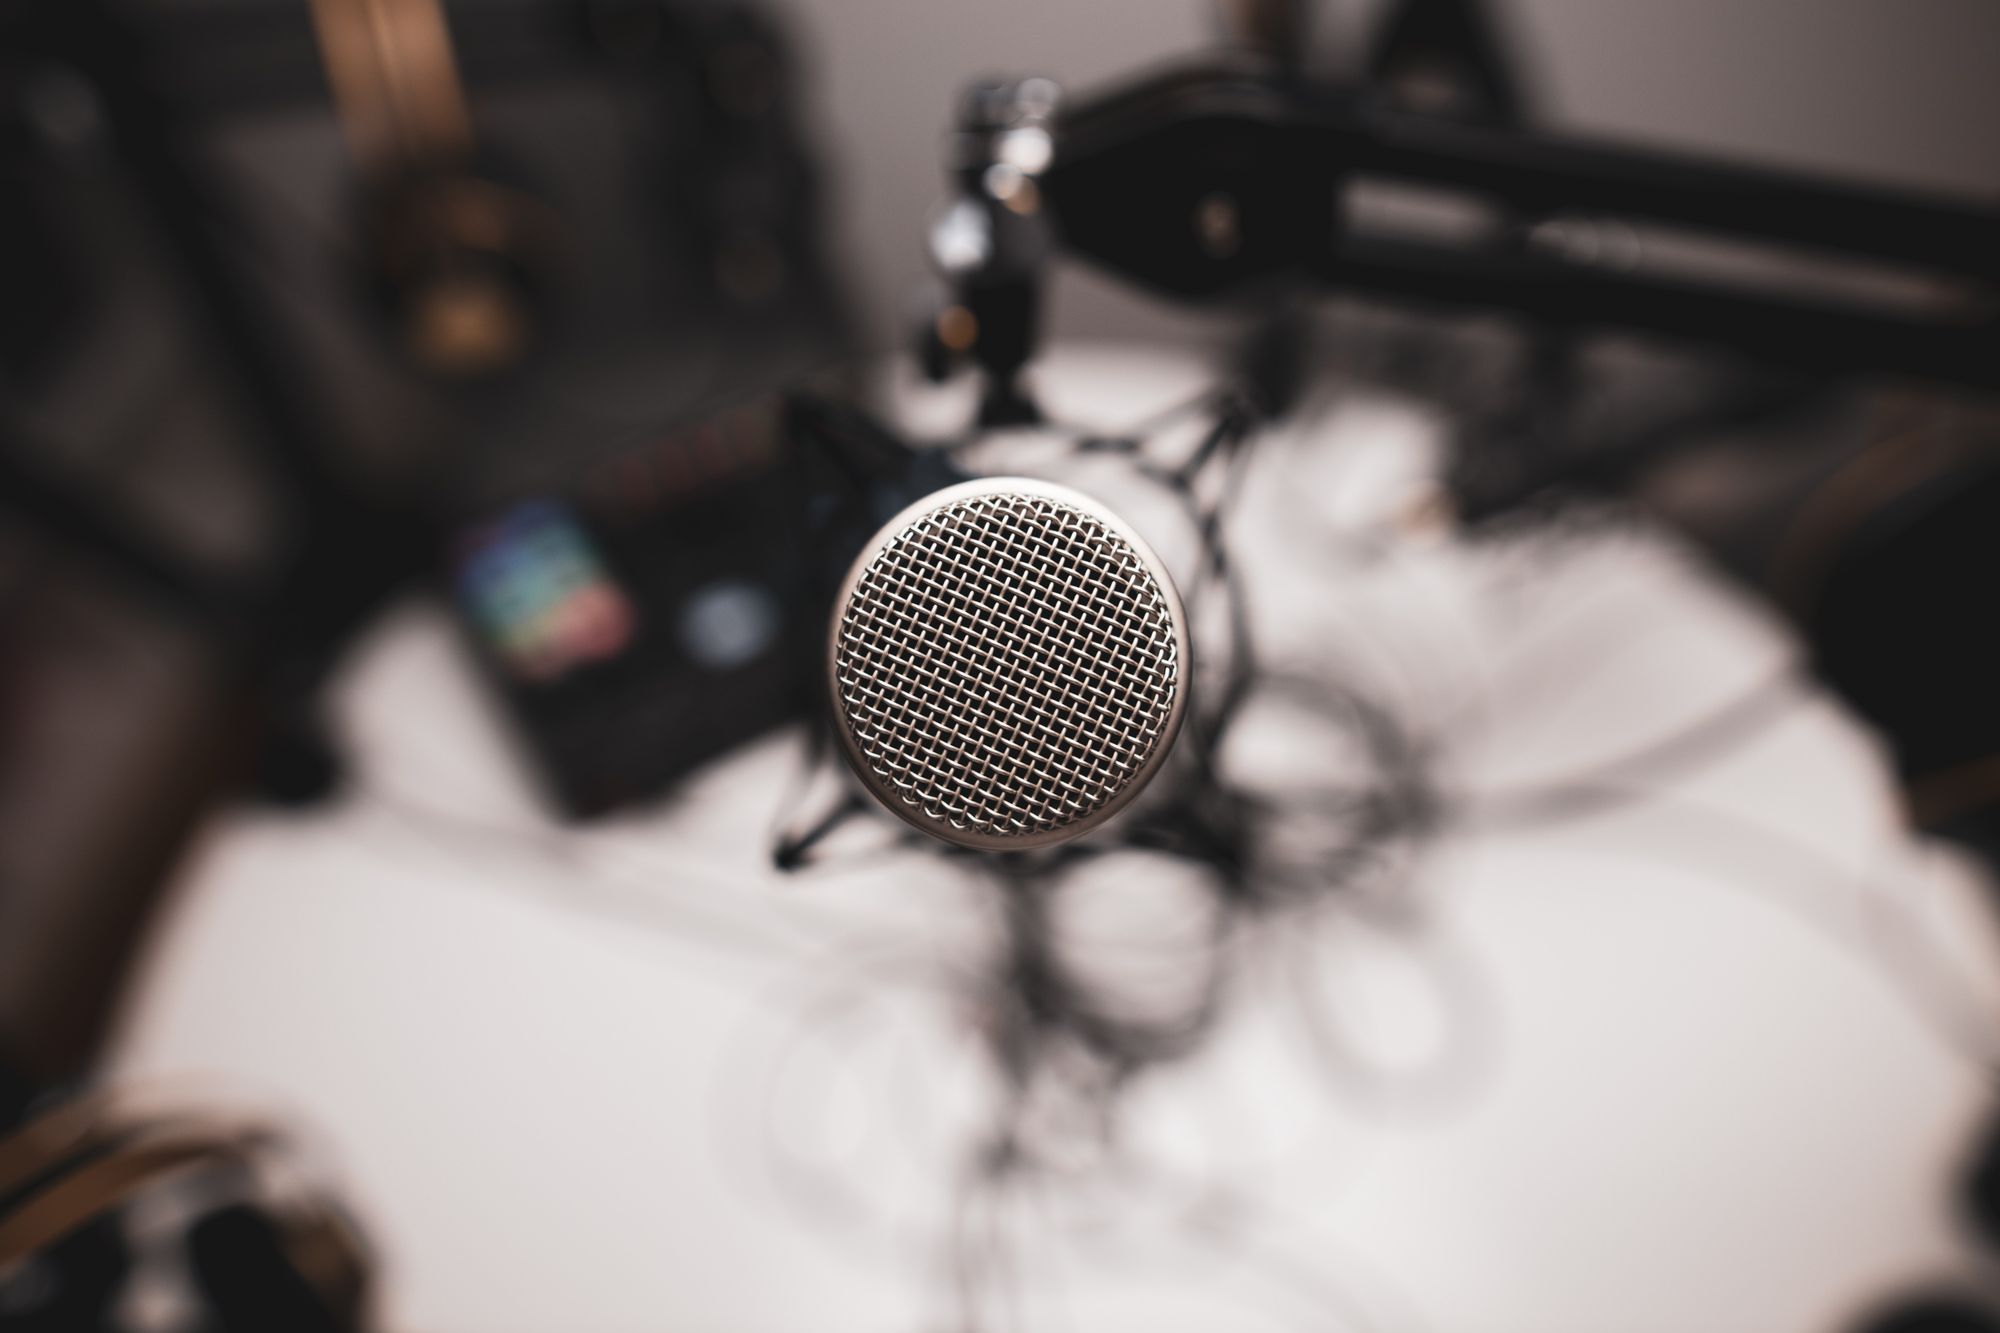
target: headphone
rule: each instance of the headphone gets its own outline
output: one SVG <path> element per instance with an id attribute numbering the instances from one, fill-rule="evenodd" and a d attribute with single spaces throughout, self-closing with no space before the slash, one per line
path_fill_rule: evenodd
<path id="1" fill-rule="evenodd" d="M 189 1285 L 206 1306 L 214 1326 L 227 1331 L 282 1327 L 308 1333 L 357 1333 L 370 1326 L 371 1264 L 365 1246 L 347 1215 L 299 1171 L 296 1149 L 269 1125 L 212 1114 L 136 1109 L 107 1093 L 56 1101 L 0 1138 L 0 1323 L 27 1328 L 72 1328 L 101 1322 L 146 1260 L 128 1242 L 136 1213 L 150 1210 L 179 1241 Z"/>

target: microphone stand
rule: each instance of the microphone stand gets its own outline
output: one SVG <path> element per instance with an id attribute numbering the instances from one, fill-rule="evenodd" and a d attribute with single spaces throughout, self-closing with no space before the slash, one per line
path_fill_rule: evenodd
<path id="1" fill-rule="evenodd" d="M 2000 274 L 2000 210 L 1992 205 L 1682 155 L 1614 146 L 1512 125 L 1394 109 L 1364 95 L 1294 77 L 1265 63 L 1220 60 L 1168 71 L 1080 101 L 1058 104 L 1046 79 L 980 89 L 967 99 L 950 152 L 959 196 L 948 216 L 983 219 L 988 245 L 960 247 L 973 261 L 943 266 L 958 327 L 977 330 L 954 349 L 985 371 L 991 399 L 1012 397 L 1036 337 L 1031 311 L 1053 256 L 1071 255 L 1160 297 L 1202 307 L 1263 306 L 1297 289 L 1373 297 L 1423 309 L 1503 313 L 1559 330 L 1634 332 L 1723 349 L 1773 367 L 1818 376 L 1889 375 L 1984 391 L 2000 387 L 2000 325 L 1992 290 Z M 1688 266 L 1627 265 L 1545 235 L 1524 245 L 1510 219 L 1558 219 L 1638 225 L 1672 236 L 1843 264 L 1868 280 L 1798 294 Z M 1356 191 L 1374 185 L 1412 192 L 1460 220 L 1449 228 L 1384 225 L 1356 207 Z"/>

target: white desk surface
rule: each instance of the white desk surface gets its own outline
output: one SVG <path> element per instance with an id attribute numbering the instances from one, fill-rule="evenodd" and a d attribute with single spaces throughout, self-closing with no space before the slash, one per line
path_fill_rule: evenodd
<path id="1" fill-rule="evenodd" d="M 910 853 L 784 879 L 767 868 L 768 828 L 799 751 L 781 736 L 718 763 L 657 808 L 581 833 L 546 819 L 442 612 L 410 604 L 372 631 L 334 684 L 334 711 L 361 776 L 355 795 L 306 817 L 244 811 L 218 816 L 186 869 L 131 999 L 113 1065 L 123 1077 L 190 1080 L 309 1123 L 332 1173 L 385 1254 L 387 1326 L 416 1333 L 615 1333 L 626 1330 L 924 1330 L 957 1328 L 949 1237 L 975 1227 L 1003 1240 L 1019 1300 L 990 1325 L 1052 1330 L 1361 1328 L 1449 1333 L 1826 1333 L 1889 1288 L 1970 1267 L 1949 1206 L 1953 1165 L 1984 1110 L 1977 1056 L 1950 1026 L 1965 1005 L 2000 1004 L 1977 879 L 1950 855 L 1900 840 L 1874 748 L 1827 702 L 1807 699 L 1657 783 L 1659 794 L 1544 827 L 1441 834 L 1388 914 L 1340 899 L 1239 932 L 1227 1016 L 1195 1056 L 1145 1075 L 1120 1102 L 1120 1152 L 967 1211 L 954 1204 L 995 1096 L 976 985 L 997 940 L 992 889 Z M 1528 560 L 1410 535 L 1360 563 L 1333 536 L 1367 523 L 1424 451 L 1425 423 L 1407 409 L 1366 399 L 1336 404 L 1260 443 L 1237 530 L 1273 659 L 1347 674 L 1439 729 L 1439 771 L 1454 791 L 1499 792 L 1545 785 L 1671 734 L 1771 677 L 1791 652 L 1782 632 L 1661 540 L 1615 535 Z M 1170 1002 L 1197 896 L 1172 867 L 1136 863 L 1077 888 L 1075 930 L 1108 984 Z M 1055 359 L 1041 383 L 1062 415 L 1114 426 L 1187 394 L 1200 372 L 1162 356 L 1081 347 Z M 1330 763 L 1306 734 L 1270 725 L 1255 763 L 1272 782 Z M 915 420 L 956 406 L 904 394 Z M 1368 1075 L 1358 1055 L 1412 1073 Z"/>

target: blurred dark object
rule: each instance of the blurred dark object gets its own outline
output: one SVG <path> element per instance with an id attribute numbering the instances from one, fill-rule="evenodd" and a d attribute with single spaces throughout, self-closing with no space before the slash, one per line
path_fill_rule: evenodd
<path id="1" fill-rule="evenodd" d="M 769 18 L 746 5 L 645 0 L 331 0 L 186 6 L 55 0 L 0 7 L 0 179 L 7 187 L 0 350 L 0 1045 L 39 1079 L 81 1069 L 150 896 L 204 809 L 243 788 L 290 807 L 339 792 L 343 760 L 320 719 L 319 688 L 359 630 L 390 598 L 434 584 L 469 517 L 585 490 L 622 459 L 844 357 L 848 319 L 824 258 L 827 239 L 787 47 Z M 658 726 L 583 794 L 570 766 L 551 783 L 579 810 L 653 795 L 693 763 L 770 724 L 776 699 L 768 661 L 741 664 L 754 707 L 704 712 L 698 702 L 733 673 L 719 655 L 709 671 L 656 678 L 648 707 Z M 730 564 L 707 518 L 772 523 L 751 481 L 628 546 L 625 528 L 595 539 L 641 572 L 630 584 L 636 625 L 669 626 L 692 590 Z M 543 756 L 552 713 L 515 695 Z M 727 462 L 747 476 L 771 465 L 755 454 Z"/>
<path id="2" fill-rule="evenodd" d="M 600 460 L 564 494 L 522 498 L 464 525 L 456 536 L 452 580 L 456 599 L 490 677 L 507 698 L 556 800 L 573 816 L 590 816 L 653 794 L 708 759 L 799 714 L 796 655 L 807 636 L 807 604 L 797 593 L 801 526 L 779 401 L 771 397 L 671 431 L 638 449 Z"/>
<path id="3" fill-rule="evenodd" d="M 1990 1308 L 1964 1295 L 1953 1293 L 1937 1293 L 1913 1298 L 1906 1302 L 1873 1313 L 1854 1326 L 1854 1333 L 1995 1333 L 2000 1330 L 2000 1320 Z"/>
<path id="4" fill-rule="evenodd" d="M 2000 863 L 2000 703 L 2000 649 L 1978 615 L 1985 575 L 2000 559 L 2000 414 L 1989 404 L 1932 395 L 1879 395 L 1797 380 L 1681 375 L 1655 383 L 1649 406 L 1636 394 L 1623 412 L 1575 413 L 1533 452 L 1493 448 L 1518 463 L 1511 482 L 1480 466 L 1478 436 L 1459 474 L 1460 501 L 1481 521 L 1580 497 L 1630 501 L 1688 534 L 1794 623 L 1807 647 L 1814 672 L 1884 736 L 1915 823 Z"/>
<path id="5" fill-rule="evenodd" d="M 1824 533 L 1825 549 L 1798 557 L 1824 561 L 1816 584 L 1799 593 L 1795 606 L 1819 673 L 1890 739 L 1918 824 L 1968 842 L 1995 864 L 2000 864 L 2000 678 L 2000 642 L 1978 612 L 1989 572 L 2000 568 L 2000 453 L 1988 452 L 1876 489 L 1845 534 Z"/>
<path id="6" fill-rule="evenodd" d="M 1246 49 L 1258 52 L 1282 66 L 1295 67 L 1305 59 L 1313 6 L 1309 0 L 1223 0 L 1219 7 L 1226 39 Z"/>
<path id="7" fill-rule="evenodd" d="M 1989 1116 L 1977 1134 L 1961 1175 L 1958 1196 L 1959 1211 L 1975 1236 L 1991 1251 L 2000 1252 L 2000 1116 Z"/>
<path id="8" fill-rule="evenodd" d="M 1411 110 L 1462 116 L 1472 120 L 1509 125 L 1526 124 L 1530 96 L 1519 77 L 1520 57 L 1508 48 L 1493 15 L 1480 0 L 1405 0 L 1389 6 L 1370 42 L 1366 60 L 1367 77 L 1399 105 Z"/>
<path id="9" fill-rule="evenodd" d="M 219 1329 L 227 1331 L 296 1330 L 300 1333 L 336 1333 L 361 1327 L 357 1308 L 359 1292 L 337 1289 L 329 1292 L 316 1285 L 297 1249 L 324 1245 L 326 1241 L 291 1236 L 266 1212 L 240 1204 L 219 1209 L 201 1218 L 190 1230 L 186 1246 L 194 1280 Z"/>
<path id="10" fill-rule="evenodd" d="M 0 253 L 10 256 L 8 298 L 0 312 L 0 363 L 9 379 L 36 384 L 58 362 L 89 313 L 92 294 L 72 240 L 65 235 L 64 223 L 52 211 L 47 198 L 29 188 L 28 174 L 10 152 L 0 159 L 0 194 L 10 205 L 0 212 Z M 23 127 L 10 116 L 0 133 L 10 137 L 23 133 Z"/>
<path id="11" fill-rule="evenodd" d="M 131 1256 L 114 1219 L 102 1218 L 86 1223 L 0 1277 L 0 1329 L 14 1333 L 115 1333 L 121 1326 L 115 1306 L 132 1267 Z"/>
<path id="12" fill-rule="evenodd" d="M 0 605 L 0 1063 L 11 1059 L 39 1080 L 77 1073 L 103 1028 L 154 891 L 175 862 L 188 829 L 219 792 L 230 789 L 255 749 L 254 701 L 231 688 L 240 679 L 198 632 L 46 545 L 22 542 L 13 553 Z"/>
<path id="13" fill-rule="evenodd" d="M 359 184 L 359 243 L 390 339 L 414 370 L 447 379 L 499 374 L 520 364 L 542 331 L 542 304 L 560 241 L 560 222 L 529 190 L 505 179 L 480 150 L 441 0 L 311 0 L 318 45 Z"/>
<path id="14" fill-rule="evenodd" d="M 977 421 L 984 429 L 1033 424 L 1042 418 L 1021 378 L 1039 343 L 1043 273 L 1057 245 L 1041 203 L 1040 178 L 1051 157 L 1059 91 L 1051 80 L 1037 79 L 975 85 L 964 95 L 948 149 L 954 195 L 932 225 L 929 237 L 930 258 L 950 288 L 921 316 L 918 357 L 931 379 L 941 380 L 967 361 L 979 366 L 984 387 Z"/>
<path id="15" fill-rule="evenodd" d="M 168 1312 L 188 1325 L 228 1333 L 298 1330 L 302 1333 L 358 1333 L 368 1327 L 372 1262 L 350 1219 L 321 1189 L 303 1181 L 284 1141 L 267 1129 L 181 1113 L 120 1111 L 103 1095 L 45 1100 L 28 1119 L 0 1135 L 0 1328 L 30 1333 L 80 1333 L 150 1326 Z"/>

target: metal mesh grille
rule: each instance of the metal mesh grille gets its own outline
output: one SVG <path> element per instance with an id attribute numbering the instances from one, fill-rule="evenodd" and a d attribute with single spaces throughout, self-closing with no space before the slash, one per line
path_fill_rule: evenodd
<path id="1" fill-rule="evenodd" d="M 1085 511 L 1043 495 L 1001 492 L 968 497 L 931 510 L 888 541 L 857 579 L 836 630 L 835 677 L 840 703 L 863 761 L 908 807 L 957 830 L 1002 837 L 1052 832 L 1092 816 L 1140 773 L 1168 728 L 1182 675 L 1172 610 L 1153 574 L 1128 540 Z"/>

